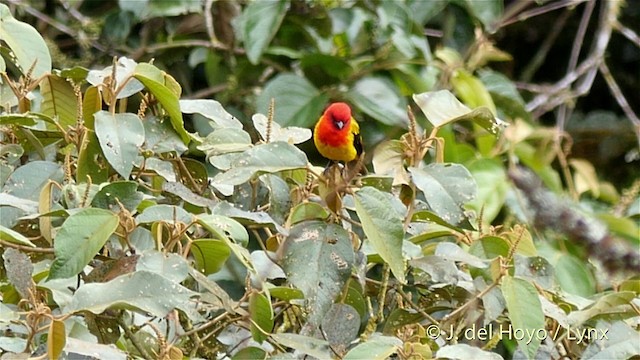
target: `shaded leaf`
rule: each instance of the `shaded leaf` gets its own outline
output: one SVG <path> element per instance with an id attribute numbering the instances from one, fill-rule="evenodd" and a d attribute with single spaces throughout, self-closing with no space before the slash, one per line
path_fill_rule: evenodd
<path id="1" fill-rule="evenodd" d="M 108 184 L 100 189 L 95 195 L 91 203 L 92 206 L 117 212 L 121 210 L 120 205 L 121 203 L 128 212 L 134 212 L 135 210 L 142 200 L 143 194 L 137 190 L 138 188 L 138 183 L 131 181 L 116 181 Z"/>
<path id="2" fill-rule="evenodd" d="M 345 229 L 339 226 L 318 221 L 308 221 L 297 224 L 293 227 L 282 248 L 282 258 L 281 265 L 287 276 L 288 281 L 303 292 L 309 308 L 309 322 L 318 325 L 329 309 L 335 298 L 341 291 L 350 274 L 354 261 L 354 253 L 351 244 L 351 238 Z"/>
<path id="3" fill-rule="evenodd" d="M 278 333 L 270 335 L 276 342 L 280 344 L 316 358 L 323 359 L 330 359 L 332 353 L 328 341 L 297 334 L 287 333 Z"/>
<path id="4" fill-rule="evenodd" d="M 13 286 L 23 299 L 28 299 L 30 295 L 30 290 L 35 290 L 35 284 L 32 279 L 32 275 L 34 267 L 27 255 L 13 248 L 5 248 L 2 258 L 4 261 L 4 266 L 9 283 Z"/>
<path id="5" fill-rule="evenodd" d="M 68 217 L 58 231 L 54 241 L 55 259 L 51 266 L 48 279 L 68 278 L 76 275 L 82 271 L 83 269 L 103 246 L 111 235 L 116 229 L 119 223 L 117 215 L 110 211 L 96 208 L 86 208 Z"/>
<path id="6" fill-rule="evenodd" d="M 406 111 L 407 105 L 405 99 L 398 94 L 395 86 L 387 79 L 380 77 L 366 77 L 359 80 L 354 84 L 353 89 L 349 91 L 348 95 L 351 100 L 359 109 L 380 122 L 387 125 L 397 126 L 404 128 L 408 128 L 408 123 Z"/>
<path id="7" fill-rule="evenodd" d="M 376 251 L 384 261 L 388 263 L 391 270 L 395 277 L 401 282 L 405 283 L 405 274 L 406 264 L 402 255 L 403 227 L 403 219 L 389 204 L 389 195 L 371 187 L 364 187 L 357 192 L 355 198 L 356 211 L 362 224 L 363 231 Z"/>
<path id="8" fill-rule="evenodd" d="M 258 64 L 261 56 L 277 32 L 285 16 L 287 8 L 289 7 L 289 1 L 285 0 L 280 0 L 276 1 L 259 1 L 250 3 L 243 12 L 240 19 L 240 27 L 248 59 L 254 65 Z"/>
<path id="9" fill-rule="evenodd" d="M 328 100 L 328 96 L 320 91 L 311 83 L 305 78 L 293 74 L 285 73 L 277 76 L 268 82 L 260 95 L 256 98 L 256 107 L 259 113 L 267 114 L 272 97 L 275 101 L 275 105 L 274 120 L 282 126 L 287 126 L 291 125 L 296 126 L 309 127 L 316 122 Z"/>
<path id="10" fill-rule="evenodd" d="M 505 276 L 502 280 L 501 290 L 505 300 L 509 318 L 513 327 L 513 332 L 517 331 L 523 334 L 536 334 L 540 331 L 545 331 L 545 320 L 541 305 L 536 288 L 527 281 L 522 279 L 509 276 Z M 535 358 L 536 353 L 541 343 L 542 337 L 538 336 L 533 336 L 530 338 L 526 336 L 517 337 L 517 341 L 520 347 L 529 359 Z"/>
<path id="11" fill-rule="evenodd" d="M 463 262 L 474 267 L 481 268 L 485 268 L 488 266 L 486 262 L 479 258 L 465 251 L 456 244 L 447 242 L 440 242 L 436 248 L 435 255 L 451 261 L 458 261 Z"/>

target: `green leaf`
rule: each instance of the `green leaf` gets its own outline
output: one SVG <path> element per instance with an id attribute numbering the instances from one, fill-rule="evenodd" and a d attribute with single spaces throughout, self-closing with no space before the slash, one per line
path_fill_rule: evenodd
<path id="1" fill-rule="evenodd" d="M 258 1 L 249 3 L 243 12 L 240 18 L 240 28 L 248 59 L 254 65 L 258 64 L 261 56 L 277 32 L 287 12 L 289 5 L 289 1 L 285 0 L 279 0 L 277 1 Z"/>
<path id="2" fill-rule="evenodd" d="M 267 359 L 267 355 L 268 355 L 266 351 L 260 348 L 250 346 L 243 349 L 234 354 L 231 358 L 231 360 L 263 360 Z"/>
<path id="3" fill-rule="evenodd" d="M 216 239 L 198 239 L 193 241 L 190 250 L 195 262 L 194 267 L 206 275 L 209 275 L 218 272 L 223 266 L 231 254 L 231 250 L 224 241 Z"/>
<path id="4" fill-rule="evenodd" d="M 16 63 L 25 75 L 35 61 L 35 66 L 31 75 L 34 78 L 38 78 L 51 70 L 51 57 L 47 46 L 43 38 L 35 28 L 28 24 L 17 20 L 12 16 L 8 7 L 4 4 L 0 4 L 0 40 L 6 43 L 11 50 L 15 57 Z"/>
<path id="5" fill-rule="evenodd" d="M 347 353 L 343 358 L 345 360 L 357 360 L 361 359 L 380 360 L 388 359 L 392 355 L 402 348 L 402 341 L 396 337 L 385 336 L 375 333 L 365 342 L 361 343 Z"/>
<path id="6" fill-rule="evenodd" d="M 469 120 L 479 125 L 494 135 L 499 133 L 508 124 L 503 121 L 495 117 L 490 109 L 484 106 L 481 106 L 472 110 L 460 102 L 449 90 L 438 90 L 440 91 L 427 92 L 419 94 L 414 94 L 413 98 L 425 115 L 430 123 L 435 127 L 440 127 L 448 123 L 465 120 Z"/>
<path id="7" fill-rule="evenodd" d="M 106 111 L 100 111 L 95 114 L 95 130 L 102 150 L 109 163 L 123 178 L 128 179 L 132 171 L 134 162 L 138 156 L 139 148 L 144 142 L 145 138 L 143 125 L 140 119 L 137 115 L 130 113 L 112 114 Z"/>
<path id="8" fill-rule="evenodd" d="M 454 243 L 444 242 L 440 242 L 436 248 L 435 255 L 447 260 L 459 262 L 463 262 L 471 266 L 479 268 L 485 268 L 488 266 L 486 262 L 479 258 L 465 251 Z"/>
<path id="9" fill-rule="evenodd" d="M 464 229 L 456 226 L 452 225 L 437 215 L 433 212 L 428 210 L 420 210 L 412 213 L 412 221 L 426 221 L 434 223 L 445 227 L 462 234 L 464 233 Z"/>
<path id="10" fill-rule="evenodd" d="M 23 114 L 4 114 L 0 115 L 0 125 L 13 125 L 32 126 L 36 124 L 40 117 L 34 114 L 30 113 Z"/>
<path id="11" fill-rule="evenodd" d="M 571 312 L 568 316 L 569 325 L 575 328 L 582 325 L 586 321 L 595 317 L 604 316 L 612 319 L 619 318 L 627 318 L 637 315 L 629 305 L 636 297 L 635 293 L 631 291 L 622 291 L 618 292 L 604 294 L 597 299 L 595 303 L 585 309 Z"/>
<path id="12" fill-rule="evenodd" d="M 144 147 L 146 149 L 152 150 L 155 154 L 159 154 L 174 151 L 178 154 L 182 154 L 188 150 L 188 148 L 183 142 L 177 133 L 173 129 L 170 122 L 166 121 L 165 118 L 153 116 L 150 116 L 145 118 L 143 122 L 145 138 Z"/>
<path id="13" fill-rule="evenodd" d="M 90 176 L 92 183 L 102 183 L 107 181 L 110 168 L 109 163 L 102 151 L 99 140 L 94 131 L 86 129 L 78 154 L 78 159 L 76 175 L 76 181 L 79 183 L 86 183 Z"/>
<path id="14" fill-rule="evenodd" d="M 40 83 L 40 92 L 43 97 L 40 111 L 44 114 L 52 118 L 56 119 L 63 129 L 67 130 L 71 127 L 76 125 L 78 119 L 77 108 L 77 99 L 72 86 L 66 79 L 53 75 L 47 75 Z"/>
<path id="15" fill-rule="evenodd" d="M 361 110 L 370 116 L 382 123 L 388 125 L 401 127 L 406 129 L 408 127 L 407 108 L 406 100 L 398 93 L 395 86 L 390 80 L 380 77 L 365 77 L 356 82 L 348 94 L 349 99 Z"/>
<path id="16" fill-rule="evenodd" d="M 304 295 L 302 291 L 298 289 L 286 287 L 272 287 L 274 288 L 269 288 L 269 292 L 272 297 L 283 300 L 288 301 L 298 299 L 304 299 Z"/>
<path id="17" fill-rule="evenodd" d="M 373 247 L 383 260 L 388 263 L 391 270 L 394 275 L 401 283 L 405 283 L 405 276 L 406 264 L 402 255 L 402 244 L 404 232 L 403 227 L 403 219 L 389 204 L 390 200 L 389 198 L 390 194 L 384 193 L 372 187 L 365 187 L 356 192 L 355 201 L 356 211 L 361 222 L 363 230 Z"/>
<path id="18" fill-rule="evenodd" d="M 214 130 L 208 134 L 201 144 L 197 146 L 198 150 L 205 152 L 208 157 L 224 154 L 244 151 L 252 147 L 251 136 L 244 130 L 236 128 L 220 128 Z"/>
<path id="19" fill-rule="evenodd" d="M 259 113 L 267 114 L 272 97 L 275 101 L 275 105 L 274 120 L 282 126 L 294 126 L 309 127 L 315 123 L 320 116 L 328 100 L 327 94 L 321 92 L 311 83 L 307 79 L 293 74 L 285 73 L 277 76 L 269 81 L 256 100 L 256 107 Z"/>
<path id="20" fill-rule="evenodd" d="M 475 256 L 489 260 L 495 259 L 499 256 L 506 257 L 510 250 L 510 246 L 508 242 L 501 237 L 493 236 L 485 236 L 477 240 L 472 243 L 469 249 L 469 253 Z"/>
<path id="21" fill-rule="evenodd" d="M 241 156 L 235 158 L 230 169 L 224 173 L 219 174 L 214 177 L 211 185 L 219 189 L 224 195 L 228 196 L 232 194 L 233 190 L 232 186 L 239 185 L 246 182 L 256 175 L 264 173 L 273 173 L 293 169 L 306 168 L 308 161 L 305 153 L 294 146 L 283 142 L 273 142 L 275 143 L 261 144 L 245 151 Z"/>
<path id="22" fill-rule="evenodd" d="M 268 338 L 268 334 L 273 330 L 274 322 L 274 315 L 270 300 L 263 294 L 253 292 L 249 299 L 249 312 L 252 320 L 251 327 L 252 338 L 259 343 L 263 342 Z"/>
<path id="23" fill-rule="evenodd" d="M 297 205 L 292 209 L 289 216 L 289 220 L 290 224 L 294 225 L 300 222 L 307 220 L 325 220 L 329 218 L 330 214 L 325 207 L 317 203 L 309 202 L 305 202 Z"/>
<path id="24" fill-rule="evenodd" d="M 121 210 L 120 205 L 121 203 L 128 212 L 134 212 L 137 207 L 143 199 L 143 194 L 137 190 L 138 188 L 138 183 L 131 181 L 116 181 L 108 184 L 101 188 L 93 198 L 91 205 L 95 207 L 110 210 L 118 213 Z"/>
<path id="25" fill-rule="evenodd" d="M 502 15 L 503 11 L 503 0 L 484 0 L 480 1 L 470 0 L 465 0 L 465 3 L 472 15 L 482 22 L 485 28 L 491 29 L 495 22 L 499 20 Z"/>
<path id="26" fill-rule="evenodd" d="M 477 195 L 473 200 L 467 203 L 467 207 L 479 214 L 482 212 L 482 220 L 484 224 L 491 224 L 503 207 L 509 189 L 509 185 L 504 167 L 498 160 L 492 159 L 479 159 L 468 164 L 467 168 L 473 177 L 477 186 Z"/>
<path id="27" fill-rule="evenodd" d="M 328 312 L 322 320 L 321 328 L 325 338 L 330 343 L 332 347 L 346 349 L 351 342 L 357 338 L 361 322 L 360 316 L 358 313 L 352 306 L 344 304 L 337 303 L 332 305 Z"/>
<path id="28" fill-rule="evenodd" d="M 270 336 L 278 343 L 285 346 L 319 359 L 330 359 L 332 354 L 328 341 L 297 334 L 287 333 L 277 333 Z"/>
<path id="29" fill-rule="evenodd" d="M 179 95 L 171 87 L 175 81 L 171 76 L 163 72 L 154 66 L 149 64 L 141 63 L 136 66 L 134 76 L 138 80 L 155 96 L 165 110 L 170 115 L 171 124 L 182 140 L 187 145 L 190 141 L 190 136 L 185 129 L 181 111 L 180 110 Z"/>
<path id="30" fill-rule="evenodd" d="M 351 269 L 354 263 L 354 253 L 351 244 L 351 238 L 345 229 L 339 226 L 318 221 L 307 221 L 298 224 L 293 227 L 282 248 L 282 258 L 281 265 L 287 276 L 288 281 L 303 292 L 309 309 L 309 323 L 318 325 L 343 287 L 351 273 Z"/>
<path id="31" fill-rule="evenodd" d="M 68 278 L 76 275 L 81 272 L 84 268 L 104 245 L 108 239 L 118 226 L 119 223 L 117 215 L 110 211 L 96 208 L 86 208 L 70 216 L 66 220 L 58 231 L 54 243 L 55 259 L 51 267 L 48 279 Z"/>
<path id="32" fill-rule="evenodd" d="M 527 281 L 522 279 L 509 276 L 505 276 L 502 280 L 501 290 L 505 300 L 514 334 L 518 332 L 526 335 L 517 337 L 518 344 L 530 360 L 534 358 L 542 340 L 542 336 L 535 336 L 541 331 L 545 331 L 545 320 L 541 305 L 536 288 Z"/>
<path id="33" fill-rule="evenodd" d="M 418 168 L 409 168 L 413 181 L 422 192 L 429 206 L 439 217 L 453 225 L 463 224 L 467 217 L 463 206 L 475 198 L 477 187 L 475 181 L 467 169 L 463 166 L 459 164 L 450 164 L 432 163 L 422 169 Z M 462 227 L 467 227 L 470 225 L 466 224 Z"/>
<path id="34" fill-rule="evenodd" d="M 555 264 L 555 274 L 561 288 L 568 293 L 586 297 L 593 295 L 596 291 L 596 281 L 593 275 L 584 262 L 577 259 L 573 256 L 568 254 L 564 254 L 559 257 Z"/>
<path id="35" fill-rule="evenodd" d="M 98 315 L 108 309 L 133 309 L 148 313 L 156 317 L 163 318 L 173 310 L 184 306 L 196 293 L 156 273 L 141 270 L 118 277 L 106 283 L 91 283 L 82 285 L 74 294 L 69 305 L 65 310 L 66 314 L 82 311 L 88 311 Z"/>
<path id="36" fill-rule="evenodd" d="M 176 283 L 180 283 L 186 279 L 189 273 L 189 264 L 186 259 L 180 255 L 173 253 L 164 254 L 160 251 L 154 249 L 150 249 L 143 252 L 138 259 L 135 267 L 136 271 L 142 270 L 156 273 Z"/>
<path id="37" fill-rule="evenodd" d="M 136 221 L 138 224 L 151 223 L 160 221 L 172 224 L 179 222 L 186 224 L 189 224 L 195 221 L 195 217 L 181 207 L 169 205 L 155 205 L 145 208 L 142 214 L 141 214 L 136 217 Z"/>
<path id="38" fill-rule="evenodd" d="M 36 246 L 27 238 L 23 235 L 9 228 L 0 225 L 0 239 L 8 242 L 20 245 L 27 246 L 35 248 Z"/>
<path id="39" fill-rule="evenodd" d="M 515 86 L 514 82 L 501 73 L 486 68 L 478 71 L 479 78 L 488 90 L 497 106 L 503 110 L 506 115 L 514 118 L 519 117 L 526 120 L 530 120 L 531 114 L 525 110 L 525 102 Z"/>
<path id="40" fill-rule="evenodd" d="M 246 268 L 255 274 L 255 269 L 249 252 L 246 248 L 248 241 L 248 234 L 243 226 L 235 220 L 228 217 L 217 214 L 202 214 L 197 217 L 197 222 L 212 234 L 216 238 L 222 240 Z"/>

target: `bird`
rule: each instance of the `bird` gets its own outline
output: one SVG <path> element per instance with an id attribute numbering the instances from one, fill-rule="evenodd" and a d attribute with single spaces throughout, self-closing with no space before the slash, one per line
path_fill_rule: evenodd
<path id="1" fill-rule="evenodd" d="M 363 152 L 363 148 L 359 125 L 352 115 L 352 111 L 348 104 L 341 102 L 330 103 L 317 122 L 314 129 L 314 142 L 316 147 L 321 155 L 335 163 L 342 161 L 345 164 L 358 159 Z"/>

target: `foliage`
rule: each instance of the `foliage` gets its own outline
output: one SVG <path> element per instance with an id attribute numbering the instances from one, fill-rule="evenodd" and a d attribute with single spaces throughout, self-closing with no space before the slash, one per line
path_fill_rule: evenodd
<path id="1" fill-rule="evenodd" d="M 508 76 L 489 66 L 516 57 L 496 47 L 491 37 L 514 17 L 532 14 L 499 1 L 350 3 L 282 0 L 246 2 L 178 1 L 121 2 L 108 13 L 101 28 L 72 29 L 63 23 L 90 22 L 91 4 L 83 1 L 62 15 L 56 27 L 65 34 L 84 34 L 77 51 L 96 61 L 110 52 L 127 54 L 102 65 L 77 64 L 14 14 L 23 11 L 43 19 L 41 11 L 27 4 L 0 5 L 1 141 L 0 243 L 4 260 L 0 280 L 0 350 L 10 353 L 71 357 L 83 355 L 105 358 L 291 358 L 301 356 L 354 359 L 487 358 L 640 357 L 639 343 L 627 340 L 638 336 L 640 281 L 639 180 L 624 191 L 603 179 L 600 169 L 585 159 L 568 156 L 569 134 L 564 127 L 570 103 L 599 71 L 610 85 L 612 77 L 603 56 L 613 29 L 631 38 L 637 35 L 619 21 L 621 2 L 603 2 L 594 50 L 548 90 L 524 97 Z M 361 121 L 371 165 L 365 175 L 355 177 L 336 167 L 322 170 L 306 144 L 311 126 L 329 100 L 349 101 Z M 185 69 L 201 75 L 218 100 L 198 99 L 195 79 Z M 440 25 L 442 41 L 434 51 L 422 32 Z M 553 108 L 559 112 L 557 126 L 545 127 L 535 120 Z M 622 93 L 611 91 L 630 123 L 637 120 Z M 618 146 L 631 159 L 635 149 L 621 136 Z M 203 25 L 204 41 L 188 31 L 187 24 Z M 597 115 L 615 122 L 619 116 L 609 111 Z M 582 6 L 587 22 L 595 5 Z M 543 13 L 552 9 L 538 4 L 530 10 Z M 573 86 L 575 93 L 558 90 Z"/>

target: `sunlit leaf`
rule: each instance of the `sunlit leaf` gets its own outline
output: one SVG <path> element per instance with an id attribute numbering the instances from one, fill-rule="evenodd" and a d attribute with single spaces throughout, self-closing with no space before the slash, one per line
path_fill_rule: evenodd
<path id="1" fill-rule="evenodd" d="M 429 92 L 418 94 L 414 94 L 413 98 L 433 126 L 440 127 L 448 123 L 464 120 L 469 120 L 479 125 L 488 131 L 493 134 L 497 134 L 508 124 L 503 121 L 495 117 L 490 109 L 482 106 L 472 110 L 462 103 L 448 90 L 441 90 L 437 91 Z"/>
<path id="2" fill-rule="evenodd" d="M 54 241 L 55 259 L 51 267 L 48 279 L 68 278 L 77 275 L 82 270 L 104 245 L 108 239 L 118 226 L 118 219 L 117 215 L 110 211 L 96 208 L 86 208 L 72 215 L 66 219 L 62 226 L 58 231 Z"/>
<path id="3" fill-rule="evenodd" d="M 209 99 L 190 100 L 184 99 L 179 100 L 180 110 L 184 113 L 191 114 L 196 113 L 201 115 L 210 120 L 214 124 L 213 128 L 231 128 L 242 129 L 242 123 L 236 118 L 225 110 L 223 106 L 217 101 Z"/>
<path id="4" fill-rule="evenodd" d="M 298 144 L 306 141 L 310 139 L 312 135 L 311 130 L 307 128 L 302 128 L 293 126 L 285 127 L 281 127 L 277 122 L 273 121 L 270 126 L 271 126 L 268 133 L 268 119 L 264 114 L 254 114 L 252 117 L 253 124 L 256 129 L 261 135 L 262 139 L 266 141 L 268 134 L 270 142 L 281 141 L 291 144 Z"/>
<path id="5" fill-rule="evenodd" d="M 305 354 L 321 359 L 330 359 L 332 353 L 328 341 L 297 334 L 289 333 L 278 333 L 270 335 L 275 342 Z"/>
<path id="6" fill-rule="evenodd" d="M 132 171 L 134 162 L 145 139 L 143 124 L 137 115 L 130 113 L 112 114 L 106 111 L 100 111 L 95 114 L 95 129 L 102 151 L 109 163 L 123 178 L 128 179 Z"/>
<path id="7" fill-rule="evenodd" d="M 0 4 L 0 40 L 6 43 L 15 56 L 17 64 L 21 69 L 24 75 L 35 64 L 32 74 L 32 78 L 38 78 L 51 70 L 51 58 L 48 47 L 40 34 L 35 28 L 28 24 L 17 20 L 11 15 L 11 11 L 6 4 Z"/>
<path id="8" fill-rule="evenodd" d="M 87 311 L 98 314 L 110 308 L 115 309 L 130 309 L 143 311 L 160 318 L 166 316 L 169 312 L 186 304 L 196 293 L 154 272 L 142 271 L 137 271 L 116 278 L 106 283 L 95 283 L 85 284 L 76 291 L 68 307 L 64 309 L 66 313 L 74 313 L 80 311 Z"/>
<path id="9" fill-rule="evenodd" d="M 396 337 L 386 336 L 378 334 L 374 334 L 368 341 L 359 344 L 348 352 L 343 359 L 348 360 L 366 359 L 375 360 L 383 360 L 388 358 L 393 354 L 397 353 L 398 350 L 402 348 L 402 341 Z"/>
<path id="10" fill-rule="evenodd" d="M 294 169 L 303 168 L 307 167 L 307 161 L 306 154 L 294 146 L 283 142 L 276 142 L 272 143 L 258 145 L 245 151 L 242 156 L 236 158 L 229 170 L 214 177 L 211 185 L 217 187 L 220 185 L 238 185 L 250 180 L 253 176 L 263 173 L 271 173 Z M 225 191 L 225 195 L 230 195 L 232 194 Z"/>
<path id="11" fill-rule="evenodd" d="M 78 119 L 77 108 L 77 99 L 72 86 L 66 79 L 53 75 L 47 75 L 40 84 L 40 92 L 43 98 L 40 110 L 42 113 L 56 119 L 63 129 L 68 130 L 70 126 L 75 126 Z"/>
<path id="12" fill-rule="evenodd" d="M 356 211 L 361 222 L 363 230 L 368 239 L 376 251 L 384 261 L 388 263 L 391 270 L 395 277 L 401 282 L 405 283 L 405 274 L 406 264 L 402 255 L 402 243 L 404 234 L 402 217 L 389 205 L 389 195 L 371 187 L 364 187 L 357 192 L 355 198 Z"/>
<path id="13" fill-rule="evenodd" d="M 430 207 L 439 217 L 453 225 L 463 225 L 462 222 L 468 218 L 463 206 L 475 198 L 477 187 L 475 181 L 467 169 L 463 166 L 459 164 L 448 164 L 432 163 L 423 168 L 409 168 L 413 181 L 416 185 L 423 193 L 427 203 Z"/>

